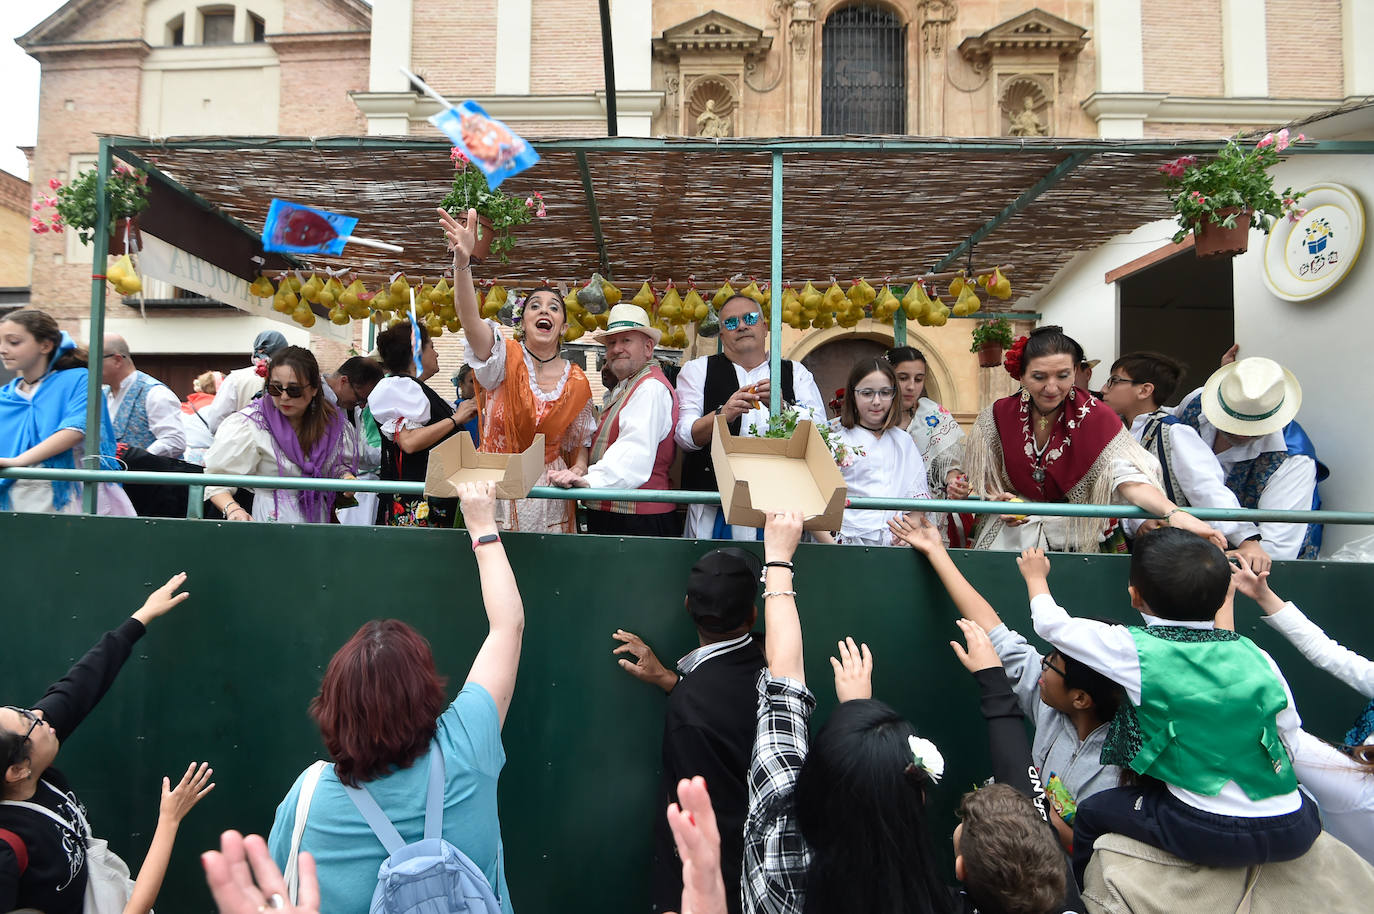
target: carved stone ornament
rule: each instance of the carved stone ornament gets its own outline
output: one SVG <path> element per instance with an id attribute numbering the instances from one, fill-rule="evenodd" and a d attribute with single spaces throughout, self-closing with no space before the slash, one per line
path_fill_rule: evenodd
<path id="1" fill-rule="evenodd" d="M 925 51 L 932 54 L 943 53 L 945 47 L 947 30 L 958 16 L 958 6 L 956 0 L 920 0 L 917 7 L 917 21 L 919 22 Z"/>
<path id="2" fill-rule="evenodd" d="M 738 106 L 735 89 L 725 77 L 705 76 L 693 82 L 687 95 L 684 116 L 684 126 L 690 135 L 711 138 L 722 138 L 736 135 L 735 113 Z"/>
<path id="3" fill-rule="evenodd" d="M 1053 99 L 1045 84 L 1053 86 L 1053 74 L 1043 74 L 1043 79 L 1033 75 L 1020 74 L 1010 77 L 1003 83 L 999 96 L 999 106 L 1001 114 L 1001 133 L 1008 136 L 1025 137 L 1053 136 Z"/>
<path id="4" fill-rule="evenodd" d="M 995 26 L 981 34 L 964 39 L 959 46 L 960 53 L 976 72 L 983 72 L 996 57 L 1013 55 L 1052 58 L 1075 58 L 1087 44 L 1086 29 L 1037 8 L 1028 11 Z"/>
<path id="5" fill-rule="evenodd" d="M 773 42 L 772 36 L 765 35 L 762 29 L 713 10 L 667 29 L 652 41 L 653 54 L 661 60 L 674 61 L 697 54 L 727 51 L 735 51 L 745 58 L 761 58 L 767 54 Z"/>

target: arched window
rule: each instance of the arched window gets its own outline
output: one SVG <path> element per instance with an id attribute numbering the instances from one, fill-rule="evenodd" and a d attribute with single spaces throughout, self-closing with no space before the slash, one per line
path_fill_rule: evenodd
<path id="1" fill-rule="evenodd" d="M 822 134 L 901 134 L 906 132 L 906 28 L 894 13 L 874 5 L 852 5 L 837 10 L 828 17 L 823 27 Z"/>

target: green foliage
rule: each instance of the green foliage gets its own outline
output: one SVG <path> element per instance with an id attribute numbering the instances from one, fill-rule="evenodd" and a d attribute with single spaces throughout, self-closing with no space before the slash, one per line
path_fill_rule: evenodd
<path id="1" fill-rule="evenodd" d="M 97 218 L 97 194 L 98 172 L 94 167 L 78 174 L 70 183 L 62 184 L 54 178 L 48 183 L 57 192 L 55 198 L 43 197 L 42 204 L 56 209 L 56 216 L 51 223 L 53 229 L 59 231 L 64 227 L 75 228 L 83 244 L 89 244 L 93 236 Z M 144 173 L 118 161 L 106 182 L 109 233 L 114 236 L 118 220 L 132 218 L 148 207 L 147 177 Z M 40 231 L 37 219 L 33 230 Z"/>
<path id="2" fill-rule="evenodd" d="M 986 344 L 995 344 L 1005 349 L 1012 345 L 1013 337 L 1011 326 L 1006 318 L 996 318 L 981 322 L 973 331 L 970 351 L 977 352 Z"/>
<path id="3" fill-rule="evenodd" d="M 1277 218 L 1297 219 L 1301 214 L 1295 203 L 1304 195 L 1287 188 L 1280 194 L 1276 193 L 1268 169 L 1278 161 L 1279 155 L 1289 144 L 1289 132 L 1285 129 L 1276 134 L 1268 134 L 1248 152 L 1235 137 L 1212 159 L 1202 164 L 1193 156 L 1184 156 L 1160 167 L 1180 227 L 1173 237 L 1175 243 L 1182 242 L 1189 232 L 1196 232 L 1209 223 L 1232 229 L 1239 215 L 1247 211 L 1252 213 L 1253 223 L 1268 234 Z M 1300 133 L 1295 141 L 1307 139 Z"/>
<path id="4" fill-rule="evenodd" d="M 511 228 L 528 223 L 535 217 L 545 217 L 545 208 L 542 196 L 538 194 L 523 200 L 505 193 L 499 189 L 490 189 L 485 175 L 455 147 L 450 155 L 455 167 L 452 189 L 439 205 L 460 221 L 468 209 L 475 209 L 478 215 L 491 221 L 495 234 L 491 251 L 504 263 L 509 263 L 508 252 L 517 244 Z"/>

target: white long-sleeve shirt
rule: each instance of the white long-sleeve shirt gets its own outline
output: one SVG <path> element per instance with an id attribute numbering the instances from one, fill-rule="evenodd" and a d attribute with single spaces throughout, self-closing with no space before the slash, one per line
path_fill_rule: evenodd
<path id="1" fill-rule="evenodd" d="M 230 415 L 248 406 L 256 394 L 263 390 L 264 378 L 257 373 L 256 367 L 248 366 L 228 373 L 217 386 L 215 399 L 207 406 L 199 411 L 212 433 L 218 431 L 219 425 Z"/>
<path id="2" fill-rule="evenodd" d="M 1316 461 L 1304 455 L 1291 455 L 1273 474 L 1260 495 L 1257 508 L 1261 510 L 1311 510 L 1316 485 Z M 1264 522 L 1259 524 L 1263 547 L 1274 560 L 1297 559 L 1308 526 L 1304 524 Z M 1281 431 L 1243 441 L 1215 455 L 1225 478 L 1238 463 L 1253 459 L 1263 453 L 1288 450 Z M 1209 449 L 1214 447 L 1217 431 L 1202 414 L 1199 418 L 1198 436 Z M 1202 393 L 1200 388 L 1185 398 L 1175 410 L 1175 415 Z"/>
<path id="3" fill-rule="evenodd" d="M 161 383 L 148 387 L 143 403 L 149 429 L 156 439 L 145 448 L 150 454 L 169 457 L 180 458 L 186 449 L 186 433 L 181 417 L 181 402 L 169 388 Z M 108 408 L 112 418 L 117 415 L 136 375 L 131 372 L 118 387 L 107 385 L 105 389 Z"/>
<path id="4" fill-rule="evenodd" d="M 679 446 L 686 451 L 697 451 L 708 445 L 698 445 L 692 438 L 691 430 L 693 423 L 703 415 L 704 391 L 708 358 L 702 357 L 687 362 L 680 371 L 676 384 L 679 403 L 679 415 L 674 436 Z M 814 422 L 819 423 L 827 421 L 826 408 L 813 376 L 800 362 L 792 361 L 793 389 L 799 409 L 803 415 L 809 412 Z M 719 507 L 703 505 L 689 505 L 684 535 L 688 538 L 711 538 Z M 761 430 L 767 427 L 769 416 L 768 400 L 764 398 L 759 407 L 742 415 L 740 436 L 751 436 L 750 427 L 756 424 Z M 742 366 L 732 363 L 739 387 L 769 379 L 770 360 L 766 358 L 757 366 L 747 372 Z M 758 531 L 748 527 L 727 528 L 734 539 L 754 539 Z"/>
<path id="5" fill-rule="evenodd" d="M 1138 707 L 1142 701 L 1142 677 L 1139 656 L 1134 637 L 1124 625 L 1103 623 L 1090 619 L 1072 617 L 1048 594 L 1040 594 L 1030 601 L 1033 626 L 1037 634 L 1063 653 L 1088 666 L 1122 686 L 1132 704 Z M 1293 812 L 1302 805 L 1298 790 L 1259 800 L 1251 800 L 1235 781 L 1227 781 L 1216 796 L 1203 795 L 1166 783 L 1171 794 L 1192 807 L 1218 815 L 1242 817 L 1267 817 Z M 1275 661 L 1261 649 L 1261 653 L 1284 690 L 1286 704 L 1275 717 L 1280 738 L 1291 756 L 1301 724 L 1290 689 Z M 1142 615 L 1146 625 L 1165 625 L 1207 630 L 1215 628 L 1212 622 L 1190 622 Z"/>
<path id="6" fill-rule="evenodd" d="M 1225 475 L 1217 458 L 1192 427 L 1181 422 L 1161 425 L 1161 433 L 1168 436 L 1169 452 L 1172 471 L 1189 505 L 1195 507 L 1239 509 L 1240 505 L 1235 494 L 1225 485 Z M 1208 521 L 1234 546 L 1259 533 L 1259 527 L 1253 523 L 1238 521 Z M 1144 430 L 1150 419 L 1150 413 L 1135 417 L 1129 431 L 1137 441 L 1143 443 Z M 1139 520 L 1126 520 L 1126 528 L 1133 535 L 1143 521 Z"/>
<path id="7" fill-rule="evenodd" d="M 673 433 L 672 414 L 672 394 L 666 385 L 647 378 L 636 388 L 618 414 L 619 427 L 617 436 L 597 462 L 590 466 L 585 477 L 591 487 L 635 489 L 644 485 L 650 478 L 660 444 Z M 623 380 L 612 393 L 618 395 Z"/>
<path id="8" fill-rule="evenodd" d="M 1343 682 L 1366 698 L 1374 698 L 1374 662 L 1339 644 L 1308 618 L 1290 601 L 1277 613 L 1262 616 L 1265 622 L 1285 637 L 1309 662 Z"/>

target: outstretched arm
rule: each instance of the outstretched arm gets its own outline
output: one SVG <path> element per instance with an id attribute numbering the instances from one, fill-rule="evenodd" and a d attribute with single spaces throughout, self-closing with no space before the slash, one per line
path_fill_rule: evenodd
<path id="1" fill-rule="evenodd" d="M 765 650 L 770 672 L 774 677 L 791 679 L 805 685 L 802 632 L 795 600 L 793 569 L 777 565 L 765 565 L 764 600 L 766 635 Z M 767 515 L 764 537 L 766 563 L 791 563 L 802 532 L 802 514 L 794 511 Z"/>
<path id="2" fill-rule="evenodd" d="M 492 696 L 502 726 L 512 698 L 520 658 L 525 620 L 522 600 L 502 542 L 498 541 L 475 546 L 475 550 L 483 601 L 489 621 L 489 632 L 474 661 L 465 681 L 480 684 Z M 460 483 L 458 490 L 463 516 L 473 542 L 484 536 L 498 533 L 494 517 L 494 482 Z"/>
<path id="3" fill-rule="evenodd" d="M 888 523 L 895 539 L 908 544 L 927 558 L 962 616 L 974 622 L 985 631 L 991 631 L 1002 623 L 1000 618 L 992 607 L 961 573 L 946 550 L 937 528 L 930 523 L 925 514 L 918 514 L 915 523 L 906 515 L 900 515 Z"/>
<path id="4" fill-rule="evenodd" d="M 1210 541 L 1224 551 L 1230 548 L 1224 536 L 1213 527 L 1174 504 L 1161 489 L 1149 482 L 1128 481 L 1119 483 L 1117 490 L 1126 500 L 1166 519 L 1167 524 L 1192 533 Z"/>
<path id="5" fill-rule="evenodd" d="M 84 432 L 79 429 L 69 428 L 59 430 L 27 450 L 13 457 L 0 457 L 0 469 L 33 466 L 72 449 L 84 440 Z"/>
<path id="6" fill-rule="evenodd" d="M 485 361 L 490 358 L 495 341 L 495 334 L 482 318 L 471 276 L 470 256 L 476 242 L 477 214 L 470 208 L 461 222 L 440 207 L 437 211 L 450 249 L 453 253 L 454 291 L 455 305 L 465 333 L 467 345 L 478 360 Z"/>
<path id="7" fill-rule="evenodd" d="M 193 761 L 174 790 L 171 786 L 169 779 L 164 776 L 159 817 L 155 832 L 129 900 L 125 905 L 123 914 L 149 914 L 163 882 L 180 822 L 193 806 L 214 788 L 215 784 L 209 780 L 213 773 L 206 762 L 198 766 Z"/>

